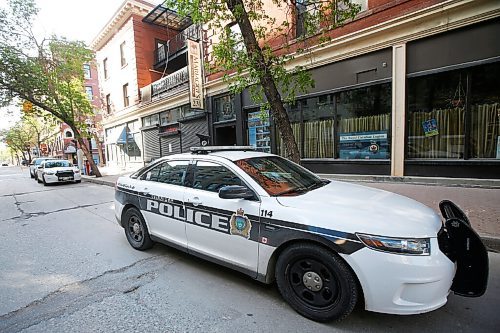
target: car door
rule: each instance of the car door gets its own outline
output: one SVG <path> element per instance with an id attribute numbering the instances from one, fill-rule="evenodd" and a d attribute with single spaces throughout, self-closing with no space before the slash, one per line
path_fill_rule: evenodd
<path id="1" fill-rule="evenodd" d="M 164 240 L 173 246 L 183 249 L 187 249 L 186 226 L 184 215 L 184 208 L 183 197 L 185 188 L 184 181 L 189 162 L 188 160 L 175 161 L 174 160 L 161 162 L 150 169 L 141 176 L 136 189 L 141 197 L 140 204 L 142 213 L 146 221 L 150 234 Z"/>
<path id="2" fill-rule="evenodd" d="M 193 162 L 186 191 L 184 196 L 186 209 L 186 230 L 188 241 L 188 251 L 199 256 L 208 256 L 233 268 L 255 276 L 257 271 L 258 255 L 259 215 L 260 203 L 257 198 L 253 200 L 237 199 L 221 199 L 218 194 L 219 189 L 227 185 L 242 185 L 248 187 L 234 171 L 222 164 L 209 161 L 198 160 Z"/>

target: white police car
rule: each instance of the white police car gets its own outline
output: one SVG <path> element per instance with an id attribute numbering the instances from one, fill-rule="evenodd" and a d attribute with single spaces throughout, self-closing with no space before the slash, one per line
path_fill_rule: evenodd
<path id="1" fill-rule="evenodd" d="M 42 182 L 45 186 L 52 183 L 67 182 L 72 182 L 81 183 L 81 178 L 80 171 L 77 166 L 75 166 L 67 160 L 55 159 L 50 160 L 45 160 L 40 164 L 36 170 L 36 178 L 39 183 Z"/>
<path id="2" fill-rule="evenodd" d="M 132 247 L 141 251 L 150 248 L 157 241 L 243 272 L 265 283 L 276 281 L 282 296 L 300 314 L 317 321 L 340 320 L 348 315 L 362 298 L 367 310 L 395 314 L 415 314 L 434 310 L 445 304 L 450 290 L 462 296 L 480 296 L 485 292 L 488 275 L 488 257 L 484 246 L 461 210 L 450 201 L 440 203 L 443 220 L 429 208 L 408 198 L 384 191 L 346 183 L 321 179 L 302 167 L 276 155 L 251 151 L 251 147 L 195 147 L 192 154 L 180 154 L 161 158 L 131 175 L 117 179 L 115 198 L 115 215 Z"/>

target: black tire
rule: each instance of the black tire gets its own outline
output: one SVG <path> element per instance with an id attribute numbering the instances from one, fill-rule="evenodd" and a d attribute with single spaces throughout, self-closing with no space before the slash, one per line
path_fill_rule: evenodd
<path id="1" fill-rule="evenodd" d="M 37 182 L 40 182 L 38 178 L 36 171 L 33 177 Z"/>
<path id="2" fill-rule="evenodd" d="M 44 186 L 48 186 L 48 182 L 47 184 L 43 175 L 42 176 L 42 181 Z"/>
<path id="3" fill-rule="evenodd" d="M 285 249 L 280 255 L 276 264 L 276 279 L 279 291 L 284 299 L 290 304 L 293 309 L 303 316 L 318 322 L 339 321 L 348 316 L 354 308 L 358 299 L 358 292 L 357 281 L 353 273 L 348 266 L 338 255 L 319 246 L 308 244 L 298 244 Z"/>
<path id="4" fill-rule="evenodd" d="M 75 183 L 81 183 L 81 180 L 76 180 Z"/>
<path id="5" fill-rule="evenodd" d="M 150 237 L 149 232 L 143 217 L 139 211 L 135 208 L 129 208 L 123 215 L 123 220 L 122 222 L 125 230 L 125 234 L 129 243 L 134 249 L 141 250 L 147 250 L 153 246 L 153 242 Z"/>
<path id="6" fill-rule="evenodd" d="M 42 182 L 36 175 L 35 177 L 35 181 L 36 179 L 37 183 L 42 183 Z"/>
<path id="7" fill-rule="evenodd" d="M 33 180 L 34 176 L 30 171 L 30 178 L 32 178 Z"/>

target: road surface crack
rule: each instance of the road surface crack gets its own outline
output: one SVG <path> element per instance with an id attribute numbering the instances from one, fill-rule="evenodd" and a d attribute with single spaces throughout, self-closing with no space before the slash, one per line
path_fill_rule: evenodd
<path id="1" fill-rule="evenodd" d="M 154 281 L 158 274 L 159 269 L 177 262 L 176 258 L 169 260 L 164 256 L 159 255 L 143 259 L 126 266 L 116 269 L 107 271 L 97 276 L 81 281 L 66 285 L 38 300 L 34 301 L 22 308 L 13 311 L 0 317 L 0 332 L 18 332 L 41 323 L 45 321 L 65 315 L 69 315 L 82 309 L 89 305 L 103 301 L 106 298 L 121 294 L 126 294 L 134 292 L 141 287 Z"/>

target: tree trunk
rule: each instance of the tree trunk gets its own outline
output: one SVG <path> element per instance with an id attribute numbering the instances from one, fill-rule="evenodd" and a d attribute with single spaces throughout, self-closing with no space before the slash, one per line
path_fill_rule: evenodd
<path id="1" fill-rule="evenodd" d="M 104 153 L 102 147 L 102 145 L 97 134 L 98 133 L 94 133 L 94 139 L 96 143 L 98 151 L 99 159 L 100 163 L 99 166 L 104 166 Z"/>
<path id="2" fill-rule="evenodd" d="M 90 166 L 95 177 L 102 177 L 102 176 L 97 166 L 94 161 L 91 153 L 88 148 L 85 144 L 84 140 L 81 135 L 79 130 L 73 125 L 72 124 L 68 124 L 73 131 L 77 140 L 80 145 L 80 147 L 83 151 L 86 157 L 89 162 Z"/>
<path id="3" fill-rule="evenodd" d="M 296 163 L 300 163 L 300 154 L 291 126 L 288 115 L 285 109 L 279 92 L 272 76 L 263 56 L 262 51 L 257 41 L 250 21 L 242 0 L 226 0 L 226 5 L 236 19 L 241 31 L 248 54 L 252 54 L 257 65 L 259 80 L 264 90 L 265 95 L 271 107 L 271 114 L 280 132 L 286 151 L 286 157 Z"/>

